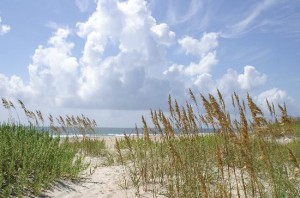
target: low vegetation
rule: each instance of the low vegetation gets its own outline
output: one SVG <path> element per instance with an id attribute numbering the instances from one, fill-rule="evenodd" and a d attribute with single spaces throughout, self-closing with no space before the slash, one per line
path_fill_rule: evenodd
<path id="1" fill-rule="evenodd" d="M 285 105 L 275 105 L 266 101 L 269 113 L 266 117 L 248 94 L 247 100 L 241 100 L 237 94 L 232 94 L 231 105 L 225 104 L 223 97 L 219 91 L 214 95 L 196 97 L 190 90 L 190 101 L 181 106 L 169 96 L 169 112 L 157 111 L 151 111 L 152 123 L 154 127 L 150 128 L 143 117 L 143 133 L 132 136 L 125 135 L 124 139 L 116 139 L 115 146 L 115 153 L 108 150 L 104 140 L 91 138 L 88 134 L 93 133 L 96 122 L 84 116 L 69 116 L 54 118 L 51 114 L 48 118 L 51 127 L 45 127 L 45 119 L 40 111 L 33 112 L 27 109 L 23 103 L 18 101 L 28 120 L 28 125 L 22 125 L 13 118 L 19 116 L 14 105 L 10 100 L 2 99 L 3 106 L 9 111 L 9 122 L 0 124 L 0 197 L 5 197 L 30 195 L 39 195 L 41 191 L 49 188 L 58 180 L 77 179 L 81 171 L 87 168 L 89 164 L 84 160 L 85 156 L 107 158 L 107 165 L 117 162 L 126 168 L 123 187 L 134 187 L 136 191 L 136 197 L 140 197 L 142 191 L 150 191 L 154 197 L 223 197 L 297 197 L 300 193 L 300 118 L 289 118 Z M 61 134 L 76 134 L 75 138 L 60 138 Z M 279 109 L 279 115 L 274 109 Z"/>
<path id="2" fill-rule="evenodd" d="M 81 157 L 76 157 L 77 150 L 69 147 L 67 141 L 60 144 L 60 139 L 51 137 L 48 132 L 37 131 L 34 127 L 27 127 L 20 125 L 14 125 L 2 124 L 0 127 L 0 160 L 0 195 L 6 197 L 13 195 L 20 196 L 27 193 L 38 194 L 41 190 L 41 189 L 49 187 L 56 179 L 65 179 L 76 178 L 78 174 L 83 168 L 83 162 Z"/>
<path id="3" fill-rule="evenodd" d="M 249 94 L 246 101 L 240 100 L 238 95 L 234 93 L 231 101 L 235 114 L 229 114 L 225 102 L 220 92 L 215 96 L 211 95 L 207 97 L 200 95 L 200 103 L 193 94 L 190 90 L 191 101 L 180 107 L 177 101 L 169 97 L 169 114 L 168 118 L 163 111 L 152 111 L 151 113 L 154 129 L 149 128 L 144 118 L 144 133 L 142 137 L 136 136 L 126 136 L 124 140 L 116 142 L 116 149 L 118 153 L 118 160 L 128 168 L 129 176 L 124 183 L 135 186 L 137 198 L 141 191 L 152 191 L 153 197 L 268 197 L 297 197 L 300 193 L 300 141 L 297 137 L 299 133 L 299 119 L 293 119 L 288 116 L 285 105 L 278 105 L 280 116 L 276 114 L 274 105 L 266 101 L 271 116 L 267 119 L 259 107 L 253 101 Z M 200 133 L 208 129 L 212 129 L 210 134 Z"/>
<path id="4" fill-rule="evenodd" d="M 14 104 L 10 101 L 3 98 L 2 100 L 3 106 L 9 111 L 9 119 L 7 123 L 0 124 L 0 197 L 7 197 L 16 196 L 21 197 L 25 195 L 39 195 L 41 191 L 50 188 L 57 180 L 73 180 L 78 178 L 80 172 L 87 168 L 88 164 L 84 159 L 86 155 L 93 156 L 101 156 L 105 155 L 106 146 L 104 141 L 92 139 L 86 133 L 91 133 L 96 125 L 95 121 L 91 121 L 82 115 L 74 117 L 74 116 L 59 117 L 54 119 L 52 115 L 49 115 L 50 127 L 44 127 L 44 117 L 40 111 L 33 112 L 27 109 L 21 100 L 19 102 L 28 120 L 28 126 L 18 124 L 14 119 L 13 113 L 19 116 Z M 60 133 L 67 134 L 69 133 L 81 135 L 73 138 L 66 137 L 60 138 Z"/>

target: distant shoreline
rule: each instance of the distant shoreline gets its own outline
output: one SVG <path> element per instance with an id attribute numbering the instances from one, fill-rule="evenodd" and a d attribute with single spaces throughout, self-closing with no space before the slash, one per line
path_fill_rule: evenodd
<path id="1" fill-rule="evenodd" d="M 70 129 L 66 128 L 66 132 L 61 129 L 63 128 L 57 128 L 61 131 L 57 132 L 51 132 L 50 127 L 37 127 L 38 129 L 49 132 L 54 137 L 58 137 L 58 136 L 62 138 L 69 137 L 78 137 L 82 138 L 83 136 L 92 138 L 93 137 L 101 137 L 105 136 L 114 137 L 124 137 L 126 133 L 126 135 L 137 135 L 136 128 L 125 128 L 105 127 L 96 127 L 93 132 L 89 131 L 81 133 L 77 129 L 71 128 Z M 206 129 L 201 129 L 199 134 L 204 134 L 213 133 L 213 129 L 204 128 Z M 137 128 L 140 136 L 143 136 L 143 128 Z M 156 134 L 152 132 L 156 130 L 153 128 L 149 128 L 150 134 L 154 135 Z M 174 129 L 176 134 L 176 132 L 180 133 L 180 129 Z M 157 132 L 158 136 L 161 133 Z"/>

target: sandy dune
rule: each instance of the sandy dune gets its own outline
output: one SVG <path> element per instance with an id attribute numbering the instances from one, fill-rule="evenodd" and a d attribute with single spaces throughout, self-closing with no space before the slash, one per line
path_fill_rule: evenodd
<path id="1" fill-rule="evenodd" d="M 96 198 L 121 198 L 126 197 L 130 198 L 135 197 L 139 197 L 135 194 L 135 190 L 133 187 L 124 189 L 124 170 L 125 172 L 124 166 L 120 165 L 116 166 L 101 166 L 103 159 L 99 158 L 87 158 L 87 161 L 91 163 L 90 168 L 86 170 L 82 173 L 80 181 L 61 181 L 56 183 L 53 188 L 43 193 L 41 197 L 62 198 L 79 198 L 83 197 Z M 108 148 L 112 149 L 115 141 L 115 137 L 104 137 L 105 140 L 108 146 Z M 146 192 L 140 191 L 140 197 L 153 197 L 152 192 Z"/>
<path id="2" fill-rule="evenodd" d="M 74 182 L 66 181 L 60 182 L 52 189 L 47 191 L 44 195 L 46 197 L 63 197 L 67 198 L 86 197 L 109 197 L 113 198 L 126 197 L 135 197 L 133 190 L 122 190 L 121 186 L 120 186 L 122 178 L 122 166 L 111 166 L 109 167 L 100 167 L 96 168 L 95 172 L 92 174 L 83 178 L 79 182 Z"/>

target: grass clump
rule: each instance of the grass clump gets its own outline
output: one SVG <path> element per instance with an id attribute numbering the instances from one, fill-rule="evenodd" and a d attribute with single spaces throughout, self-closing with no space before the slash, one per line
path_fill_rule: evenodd
<path id="1" fill-rule="evenodd" d="M 27 194 L 39 194 L 43 188 L 48 188 L 57 179 L 76 178 L 78 174 L 84 167 L 82 161 L 82 157 L 76 157 L 77 150 L 70 147 L 67 141 L 60 143 L 60 138 L 52 138 L 47 131 L 38 131 L 33 127 L 28 127 L 20 125 L 9 124 L 1 124 L 0 129 L 0 197 L 10 197 L 11 195 L 20 196 Z"/>
<path id="2" fill-rule="evenodd" d="M 52 115 L 49 115 L 50 127 L 44 127 L 44 117 L 40 111 L 31 111 L 26 108 L 23 102 L 19 100 L 21 107 L 25 114 L 28 121 L 28 125 L 22 125 L 14 119 L 14 112 L 19 119 L 18 113 L 13 103 L 9 100 L 2 98 L 2 103 L 9 113 L 9 122 L 0 124 L 0 197 L 7 197 L 16 196 L 21 197 L 25 195 L 39 195 L 42 191 L 47 189 L 58 180 L 72 179 L 77 179 L 80 172 L 87 168 L 87 164 L 84 160 L 86 155 L 93 156 L 100 156 L 105 154 L 105 141 L 91 139 L 87 135 L 91 133 L 96 125 L 96 122 L 84 116 L 70 116 L 54 118 Z M 75 138 L 68 138 L 69 133 L 76 134 Z M 61 134 L 68 135 L 64 138 L 60 138 Z M 78 138 L 77 134 L 83 137 L 82 140 Z"/>
<path id="3" fill-rule="evenodd" d="M 295 136 L 300 137 L 300 118 L 299 117 L 297 118 L 292 118 L 292 124 Z"/>
<path id="4" fill-rule="evenodd" d="M 68 145 L 72 148 L 79 151 L 80 152 L 84 155 L 87 155 L 93 157 L 98 157 L 105 156 L 107 153 L 105 141 L 100 139 L 86 138 L 81 139 L 83 140 L 76 139 L 73 141 L 68 142 Z"/>
<path id="5" fill-rule="evenodd" d="M 277 105 L 281 115 L 277 116 L 274 105 L 267 102 L 272 118 L 267 119 L 248 94 L 246 101 L 240 100 L 238 95 L 234 93 L 231 101 L 235 114 L 231 115 L 228 111 L 224 100 L 219 90 L 216 96 L 210 95 L 206 97 L 201 94 L 198 101 L 190 90 L 191 101 L 180 107 L 177 101 L 169 97 L 169 114 L 168 118 L 163 111 L 151 111 L 152 121 L 155 128 L 151 131 L 143 117 L 144 129 L 143 137 L 127 137 L 122 141 L 116 141 L 116 148 L 120 161 L 128 167 L 130 182 L 136 189 L 137 197 L 141 191 L 151 191 L 154 197 L 160 196 L 171 197 L 297 197 L 300 193 L 299 165 L 300 143 L 296 138 L 293 122 L 287 114 L 286 106 Z M 296 139 L 289 142 L 281 142 L 283 138 Z M 208 129 L 212 130 L 210 134 L 203 135 Z M 127 152 L 122 151 L 125 147 Z"/>

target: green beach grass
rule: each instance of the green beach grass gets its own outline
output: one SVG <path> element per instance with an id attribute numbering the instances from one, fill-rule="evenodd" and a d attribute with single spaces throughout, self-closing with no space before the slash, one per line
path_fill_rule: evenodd
<path id="1" fill-rule="evenodd" d="M 79 173 L 88 167 L 88 163 L 84 161 L 84 156 L 103 156 L 107 155 L 105 141 L 86 138 L 85 134 L 92 131 L 95 123 L 82 115 L 80 116 L 66 116 L 66 119 L 61 116 L 56 118 L 57 124 L 54 123 L 54 119 L 51 115 L 49 116 L 50 126 L 49 130 L 39 126 L 44 125 L 44 119 L 42 113 L 39 111 L 34 112 L 27 109 L 21 100 L 19 102 L 28 120 L 28 126 L 17 124 L 12 115 L 14 110 L 18 116 L 18 113 L 14 104 L 10 101 L 2 98 L 3 106 L 9 111 L 9 122 L 0 124 L 0 197 L 9 197 L 14 196 L 21 197 L 25 195 L 29 196 L 38 195 L 44 190 L 48 189 L 59 180 L 74 180 L 79 179 Z M 60 138 L 60 133 L 65 131 L 67 127 L 71 127 L 74 133 L 81 134 L 83 138 Z"/>
<path id="2" fill-rule="evenodd" d="M 266 118 L 259 107 L 253 101 L 249 94 L 246 100 L 241 100 L 237 94 L 233 93 L 231 104 L 235 113 L 230 115 L 220 91 L 217 96 L 209 95 L 205 97 L 201 94 L 198 100 L 190 90 L 191 101 L 181 106 L 169 96 L 169 112 L 167 117 L 163 111 L 151 111 L 152 122 L 153 128 L 149 128 L 147 122 L 142 117 L 144 135 L 127 136 L 116 139 L 114 149 L 108 149 L 106 143 L 103 139 L 91 139 L 84 135 L 93 131 L 96 123 L 83 116 L 49 117 L 51 131 L 42 131 L 40 126 L 44 126 L 44 119 L 40 111 L 33 112 L 28 110 L 23 103 L 19 101 L 28 119 L 29 127 L 13 122 L 12 113 L 17 110 L 10 100 L 1 99 L 4 106 L 9 112 L 10 122 L 0 124 L 0 197 L 23 196 L 39 196 L 41 192 L 50 188 L 59 180 L 75 180 L 80 177 L 80 173 L 90 165 L 84 161 L 85 156 L 106 159 L 105 165 L 117 164 L 125 166 L 124 184 L 119 185 L 125 188 L 135 188 L 136 197 L 140 197 L 143 191 L 150 191 L 153 197 L 187 198 L 196 197 L 297 197 L 300 193 L 300 118 L 289 118 L 285 105 L 278 105 L 279 115 L 275 112 L 274 104 L 267 103 L 271 116 Z M 59 138 L 60 131 L 64 131 L 71 127 L 75 134 L 81 134 L 81 138 Z M 213 133 L 207 134 L 200 133 L 209 127 Z"/>
<path id="3" fill-rule="evenodd" d="M 68 141 L 65 141 L 61 143 L 59 138 L 52 138 L 48 132 L 41 132 L 32 127 L 26 127 L 21 125 L 5 124 L 0 125 L 0 157 L 1 161 L 0 166 L 0 196 L 8 197 L 12 195 L 21 196 L 25 194 L 39 194 L 43 188 L 48 188 L 56 179 L 67 179 L 76 178 L 78 174 L 84 167 L 82 157 L 76 157 L 77 150 L 70 147 Z"/>

